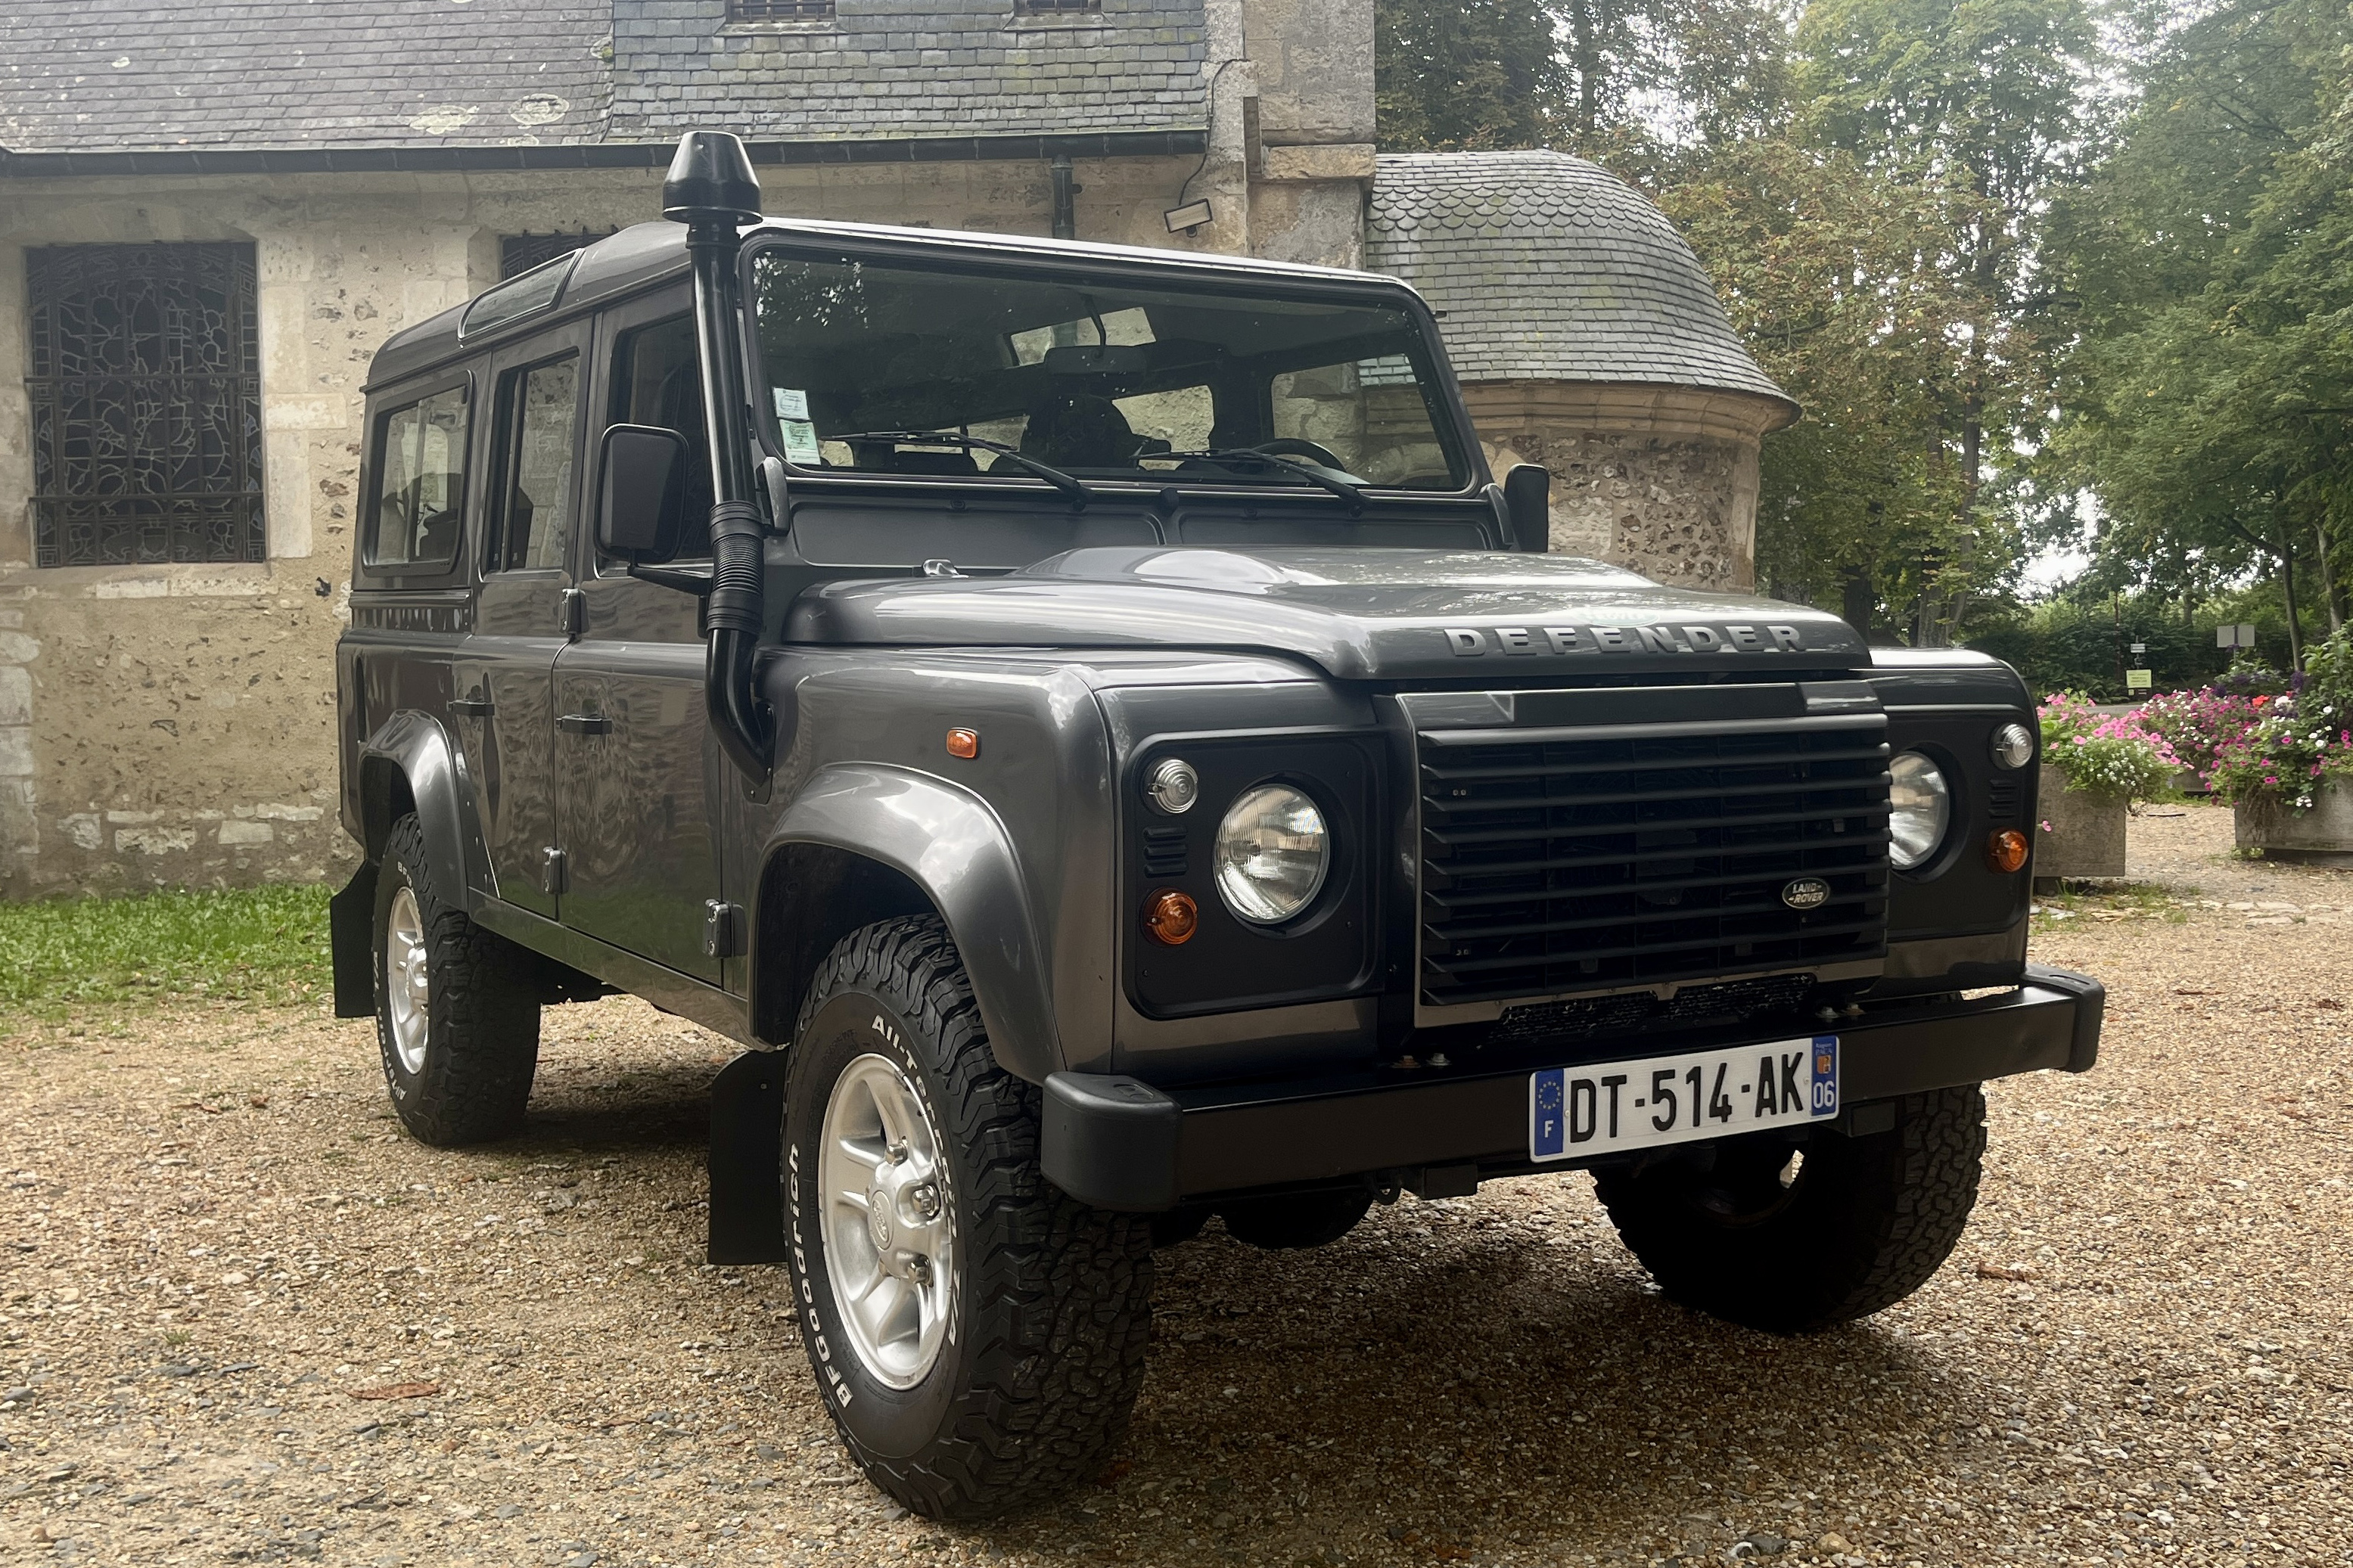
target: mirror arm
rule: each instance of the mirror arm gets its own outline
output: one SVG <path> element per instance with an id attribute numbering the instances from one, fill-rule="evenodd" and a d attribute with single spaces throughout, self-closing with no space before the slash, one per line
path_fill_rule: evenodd
<path id="1" fill-rule="evenodd" d="M 713 574 L 710 572 L 643 565 L 631 562 L 627 568 L 628 575 L 659 586 L 694 595 L 699 597 L 707 596 L 712 590 Z"/>

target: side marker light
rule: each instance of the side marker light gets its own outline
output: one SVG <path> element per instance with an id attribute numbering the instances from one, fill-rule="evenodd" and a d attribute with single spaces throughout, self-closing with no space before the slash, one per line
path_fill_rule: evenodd
<path id="1" fill-rule="evenodd" d="M 948 730 L 945 740 L 945 749 L 949 755 L 961 759 L 973 759 L 978 755 L 980 740 L 976 731 L 967 728 L 958 727 Z"/>
<path id="2" fill-rule="evenodd" d="M 1144 915 L 1144 924 L 1148 934 L 1165 945 L 1180 945 L 1188 941 L 1198 929 L 1198 912 L 1195 900 L 1185 893 L 1173 889 L 1163 889 L 1154 894 L 1147 901 Z"/>
<path id="3" fill-rule="evenodd" d="M 1989 834 L 1984 845 L 1985 860 L 1990 868 L 2003 874 L 2014 873 L 2025 867 L 2029 857 L 2029 840 L 2024 833 L 2016 829 L 2005 829 Z"/>

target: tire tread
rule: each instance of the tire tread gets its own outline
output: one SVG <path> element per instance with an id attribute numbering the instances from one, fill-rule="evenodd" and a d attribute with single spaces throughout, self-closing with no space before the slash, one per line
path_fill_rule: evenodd
<path id="1" fill-rule="evenodd" d="M 908 1037 L 945 1087 L 944 1137 L 967 1152 L 971 1206 L 965 1321 L 992 1332 L 974 1346 L 970 1383 L 956 1394 L 933 1447 L 908 1459 L 870 1454 L 835 1411 L 837 1426 L 862 1469 L 914 1511 L 940 1520 L 986 1517 L 1092 1479 L 1124 1437 L 1145 1370 L 1153 1270 L 1147 1218 L 1090 1209 L 1046 1183 L 1039 1166 L 1039 1090 L 997 1065 L 984 1031 L 976 1002 L 944 921 L 922 915 L 879 922 L 846 936 L 819 968 L 796 1026 L 797 1040 L 827 998 L 842 988 L 871 987 L 917 1026 Z"/>
<path id="2" fill-rule="evenodd" d="M 435 879 L 420 825 L 413 814 L 396 821 L 386 838 L 385 865 L 396 867 L 417 897 L 427 938 L 432 994 L 427 1052 L 413 1094 L 394 1100 L 402 1121 L 419 1141 L 437 1147 L 472 1144 L 504 1136 L 522 1123 L 535 1072 L 540 1032 L 539 1005 L 534 994 L 519 977 L 528 963 L 523 953 L 466 915 L 461 905 L 445 897 Z M 379 1042 L 389 1080 L 396 1059 L 383 995 L 383 932 L 378 929 L 375 965 Z"/>
<path id="3" fill-rule="evenodd" d="M 1814 1332 L 1869 1316 L 1910 1296 L 1930 1279 L 1955 1249 L 1976 1202 L 1986 1142 L 1983 1092 L 1975 1084 L 1902 1097 L 1894 1131 L 1830 1144 L 1818 1141 L 1808 1160 L 1826 1160 L 1831 1169 L 1814 1173 L 1822 1186 L 1835 1186 L 1750 1231 L 1703 1224 L 1668 1185 L 1641 1175 L 1598 1174 L 1597 1193 L 1623 1240 L 1672 1300 L 1725 1320 L 1779 1333 Z"/>

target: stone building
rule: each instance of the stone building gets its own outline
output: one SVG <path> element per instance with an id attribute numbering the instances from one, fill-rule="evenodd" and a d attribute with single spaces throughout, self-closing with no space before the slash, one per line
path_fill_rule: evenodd
<path id="1" fill-rule="evenodd" d="M 1592 163 L 1550 152 L 1380 155 L 1367 221 L 1366 266 L 1410 281 L 1440 313 L 1448 349 L 1493 465 L 1535 461 L 1552 470 L 1551 550 L 1619 563 L 1663 582 L 1715 589 L 1753 588 L 1760 437 L 1796 419 L 1799 408 L 1757 366 L 1739 340 L 1692 250 L 1653 205 Z"/>
<path id="2" fill-rule="evenodd" d="M 385 337 L 571 244 L 658 215 L 659 181 L 681 129 L 723 126 L 748 138 L 772 212 L 1078 237 L 1356 266 L 1372 155 L 1371 0 L 483 0 L 385 7 L 343 0 L 16 0 L 0 17 L 0 897 L 80 888 L 329 876 L 350 851 L 335 819 L 330 650 L 342 621 L 364 370 Z M 1206 199 L 1209 221 L 1172 230 L 1167 212 Z"/>
<path id="3" fill-rule="evenodd" d="M 352 852 L 335 819 L 331 647 L 343 621 L 365 367 L 384 339 L 565 247 L 656 214 L 659 177 L 681 130 L 717 126 L 747 137 L 771 212 L 1150 244 L 1397 271 L 1431 293 L 1496 455 L 1555 466 L 1554 548 L 1608 556 L 1680 582 L 1745 584 L 1752 551 L 1756 438 L 1789 407 L 1740 352 L 1688 253 L 1652 208 L 1591 166 L 1539 153 L 1380 160 L 1375 179 L 1372 0 L 443 0 L 388 8 L 351 0 L 16 0 L 0 17 L 0 894 L 334 876 Z"/>

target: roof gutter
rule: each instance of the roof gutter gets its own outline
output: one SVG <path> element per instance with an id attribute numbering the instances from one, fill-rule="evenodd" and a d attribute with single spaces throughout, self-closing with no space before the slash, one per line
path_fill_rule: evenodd
<path id="1" fill-rule="evenodd" d="M 665 169 L 676 152 L 676 143 L 599 142 L 543 145 L 357 145 L 257 149 L 230 147 L 91 152 L 16 152 L 0 147 L 0 177 L 50 178 L 119 175 L 199 175 L 621 169 Z M 923 163 L 1018 162 L 1159 156 L 1198 156 L 1208 145 L 1205 129 L 1046 134 L 750 142 L 744 144 L 754 165 L 785 166 Z"/>

